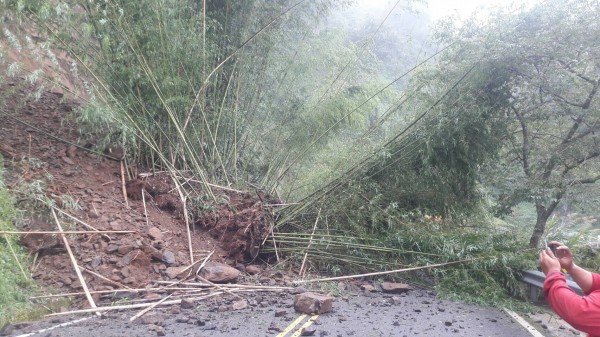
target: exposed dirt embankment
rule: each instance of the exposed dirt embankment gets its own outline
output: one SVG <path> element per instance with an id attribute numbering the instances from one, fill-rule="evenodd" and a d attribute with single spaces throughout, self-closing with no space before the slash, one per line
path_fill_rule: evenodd
<path id="1" fill-rule="evenodd" d="M 5 157 L 9 188 L 20 190 L 23 206 L 29 196 L 47 197 L 55 202 L 55 211 L 64 230 L 90 231 L 84 234 L 68 234 L 67 240 L 83 274 L 88 288 L 92 291 L 147 287 L 159 280 L 180 279 L 186 275 L 173 273 L 171 268 L 182 268 L 191 264 L 190 245 L 194 261 L 201 261 L 214 251 L 209 260 L 224 262 L 242 269 L 244 264 L 255 262 L 259 247 L 272 227 L 272 204 L 279 203 L 263 193 L 227 190 L 215 188 L 214 193 L 220 202 L 206 201 L 202 204 L 187 203 L 187 210 L 190 227 L 190 239 L 189 243 L 181 199 L 169 175 L 165 173 L 145 174 L 126 182 L 127 201 L 123 195 L 121 162 L 85 151 L 90 142 L 73 121 L 79 103 L 66 98 L 60 91 L 44 92 L 39 100 L 27 99 L 33 89 L 19 79 L 14 79 L 0 87 L 0 97 L 4 97 L 3 118 L 0 129 L 0 150 Z M 31 254 L 33 277 L 50 293 L 68 293 L 82 291 L 82 286 L 61 238 L 57 235 L 27 234 L 20 238 Z M 19 229 L 23 231 L 57 231 L 56 221 L 47 207 L 42 207 L 33 214 L 27 214 Z M 84 306 L 86 302 L 82 297 L 75 304 Z"/>

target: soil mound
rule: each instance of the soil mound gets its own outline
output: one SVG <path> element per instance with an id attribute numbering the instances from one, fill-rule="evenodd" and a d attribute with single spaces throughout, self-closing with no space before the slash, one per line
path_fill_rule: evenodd
<path id="1" fill-rule="evenodd" d="M 167 173 L 139 174 L 125 184 L 127 200 L 123 197 L 122 161 L 100 155 L 105 149 L 90 148 L 97 153 L 86 150 L 93 141 L 76 126 L 75 121 L 78 103 L 68 99 L 60 92 L 44 92 L 38 100 L 27 97 L 35 90 L 16 79 L 0 88 L 1 112 L 3 121 L 0 125 L 0 151 L 4 155 L 8 187 L 21 194 L 23 204 L 33 196 L 51 199 L 64 231 L 87 231 L 87 233 L 67 234 L 68 243 L 91 291 L 140 288 L 149 287 L 157 281 L 186 276 L 170 272 L 170 268 L 183 268 L 210 256 L 210 260 L 234 265 L 250 263 L 257 258 L 260 247 L 271 230 L 273 205 L 281 203 L 263 192 L 236 191 L 214 188 L 215 201 L 207 201 L 207 197 L 193 196 L 184 208 L 175 184 Z M 59 293 L 80 292 L 82 287 L 60 236 L 34 233 L 21 235 L 21 242 L 28 250 L 33 263 L 32 275 L 48 292 Z M 51 208 L 37 204 L 39 212 L 27 215 L 24 222 L 17 224 L 21 231 L 57 231 L 57 224 L 50 212 Z M 185 211 L 190 225 L 190 243 L 188 239 Z"/>

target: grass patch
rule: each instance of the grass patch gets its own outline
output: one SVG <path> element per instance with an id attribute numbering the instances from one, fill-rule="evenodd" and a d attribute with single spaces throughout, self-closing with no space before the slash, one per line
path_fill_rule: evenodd
<path id="1" fill-rule="evenodd" d="M 17 236 L 0 236 L 0 327 L 6 323 L 24 320 L 30 316 L 32 304 L 29 298 L 34 285 L 27 269 L 26 255 L 19 244 Z M 15 209 L 13 200 L 8 192 L 3 180 L 4 172 L 4 160 L 0 155 L 0 231 L 6 231 L 15 230 L 12 221 L 17 214 Z"/>

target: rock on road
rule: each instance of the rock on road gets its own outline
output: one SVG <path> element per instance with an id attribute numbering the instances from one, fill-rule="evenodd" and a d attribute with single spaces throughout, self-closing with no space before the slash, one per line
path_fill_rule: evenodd
<path id="1" fill-rule="evenodd" d="M 416 289 L 404 294 L 394 295 L 366 292 L 350 293 L 335 298 L 332 311 L 318 316 L 305 315 L 295 312 L 293 305 L 293 295 L 286 292 L 275 294 L 254 293 L 246 295 L 248 306 L 235 311 L 237 299 L 222 298 L 209 303 L 199 302 L 190 307 L 178 305 L 154 309 L 135 321 L 129 319 L 139 311 L 106 312 L 102 316 L 82 315 L 50 318 L 34 323 L 15 326 L 10 336 L 75 336 L 98 337 L 127 336 L 189 336 L 193 337 L 210 336 L 218 337 L 231 336 L 274 336 L 279 337 L 300 336 L 302 328 L 305 335 L 336 337 L 341 336 L 466 336 L 498 336 L 529 337 L 534 336 L 502 310 L 437 299 L 431 291 Z M 76 322 L 60 327 L 55 327 L 63 323 Z"/>

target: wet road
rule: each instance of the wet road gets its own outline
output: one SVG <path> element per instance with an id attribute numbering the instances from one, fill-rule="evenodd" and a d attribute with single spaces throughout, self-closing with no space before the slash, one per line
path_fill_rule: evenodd
<path id="1" fill-rule="evenodd" d="M 504 311 L 496 309 L 436 299 L 430 291 L 414 290 L 406 294 L 394 296 L 377 293 L 362 292 L 335 299 L 332 312 L 316 316 L 297 314 L 293 308 L 293 295 L 286 293 L 271 295 L 253 294 L 248 296 L 249 307 L 241 310 L 231 310 L 233 300 L 219 299 L 209 303 L 200 303 L 192 309 L 183 309 L 178 305 L 155 309 L 133 322 L 129 321 L 138 311 L 109 312 L 101 317 L 82 315 L 48 319 L 15 329 L 10 336 L 75 336 L 98 337 L 125 336 L 215 336 L 242 336 L 246 337 L 261 336 L 292 337 L 299 336 L 303 328 L 313 332 L 313 336 L 401 336 L 499 336 L 528 337 L 535 336 Z M 80 321 L 50 330 L 39 331 L 67 322 L 76 321 Z"/>

